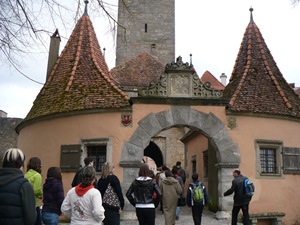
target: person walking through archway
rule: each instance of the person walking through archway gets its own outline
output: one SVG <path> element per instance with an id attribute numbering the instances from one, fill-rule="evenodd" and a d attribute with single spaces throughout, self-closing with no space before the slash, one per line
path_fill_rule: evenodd
<path id="1" fill-rule="evenodd" d="M 239 211 L 242 210 L 243 216 L 243 225 L 250 225 L 249 216 L 249 204 L 251 200 L 251 195 L 250 197 L 245 195 L 244 190 L 244 181 L 246 178 L 241 174 L 240 170 L 237 169 L 233 171 L 233 175 L 234 179 L 233 179 L 231 188 L 227 190 L 224 194 L 225 197 L 234 193 L 234 203 L 232 211 L 232 225 L 237 225 L 237 220 Z"/>
<path id="2" fill-rule="evenodd" d="M 155 207 L 157 206 L 161 196 L 161 192 L 155 180 L 150 177 L 151 176 L 149 167 L 147 164 L 143 164 L 140 168 L 139 173 L 139 177 L 134 180 L 127 191 L 126 196 L 130 203 L 134 206 L 136 210 L 136 214 L 140 225 L 155 225 Z M 156 194 L 156 199 L 153 198 L 155 192 Z"/>
<path id="3" fill-rule="evenodd" d="M 199 177 L 198 173 L 196 173 L 192 175 L 192 181 L 189 185 L 187 195 L 187 205 L 192 208 L 192 212 L 193 220 L 195 225 L 201 225 L 202 215 L 203 210 L 204 206 L 208 204 L 208 195 L 205 187 L 203 183 L 199 181 Z"/>
<path id="4" fill-rule="evenodd" d="M 176 162 L 177 173 L 182 179 L 183 180 L 183 184 L 185 184 L 186 180 L 186 174 L 185 170 L 181 167 L 181 162 L 179 161 Z"/>
<path id="5" fill-rule="evenodd" d="M 165 171 L 166 178 L 162 180 L 160 184 L 160 188 L 162 193 L 164 217 L 165 217 L 165 224 L 168 225 L 173 225 L 175 224 L 176 216 L 176 209 L 179 195 L 182 193 L 182 188 L 178 181 L 173 177 L 171 172 L 172 171 L 169 170 Z"/>

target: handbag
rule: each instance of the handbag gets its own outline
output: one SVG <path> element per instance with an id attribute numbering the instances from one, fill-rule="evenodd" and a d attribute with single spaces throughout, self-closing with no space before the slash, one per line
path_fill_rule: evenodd
<path id="1" fill-rule="evenodd" d="M 178 201 L 177 206 L 185 206 L 186 204 L 186 200 L 184 196 L 180 196 L 179 198 L 178 196 Z"/>
<path id="2" fill-rule="evenodd" d="M 120 205 L 120 202 L 118 197 L 112 186 L 109 184 L 111 183 L 109 183 L 106 190 L 105 191 L 105 192 L 103 196 L 102 203 L 108 206 L 114 207 L 118 207 L 119 209 Z"/>

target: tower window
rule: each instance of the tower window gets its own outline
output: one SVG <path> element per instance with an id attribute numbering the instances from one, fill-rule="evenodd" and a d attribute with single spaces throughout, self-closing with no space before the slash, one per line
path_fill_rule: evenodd
<path id="1" fill-rule="evenodd" d="M 147 33 L 147 27 L 148 29 L 147 23 L 145 23 L 145 33 Z"/>

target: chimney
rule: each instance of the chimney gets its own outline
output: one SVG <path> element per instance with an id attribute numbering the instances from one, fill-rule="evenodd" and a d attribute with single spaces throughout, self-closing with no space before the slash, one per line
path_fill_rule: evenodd
<path id="1" fill-rule="evenodd" d="M 227 75 L 226 77 L 225 73 L 222 73 L 220 77 L 221 81 L 221 83 L 225 86 L 226 86 L 227 80 Z"/>
<path id="2" fill-rule="evenodd" d="M 56 30 L 52 36 L 51 36 L 49 52 L 48 61 L 47 71 L 46 82 L 59 56 L 59 51 L 60 43 L 61 39 L 58 32 L 58 29 L 56 29 Z"/>

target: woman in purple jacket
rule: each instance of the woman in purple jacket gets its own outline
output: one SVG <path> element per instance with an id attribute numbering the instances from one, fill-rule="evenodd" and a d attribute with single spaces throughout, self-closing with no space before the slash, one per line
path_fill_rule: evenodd
<path id="1" fill-rule="evenodd" d="M 64 199 L 64 193 L 62 181 L 62 177 L 60 168 L 56 167 L 50 167 L 48 170 L 47 174 L 47 178 L 44 185 L 43 186 L 43 201 L 42 216 L 42 220 L 45 225 L 57 225 L 59 220 L 59 215 L 61 215 L 61 210 L 60 210 L 62 203 Z"/>

